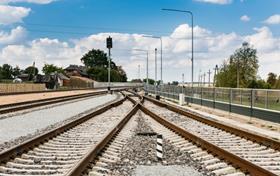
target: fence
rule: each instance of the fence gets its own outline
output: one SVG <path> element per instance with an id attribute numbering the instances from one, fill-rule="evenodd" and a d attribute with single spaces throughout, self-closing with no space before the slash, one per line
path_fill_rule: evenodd
<path id="1" fill-rule="evenodd" d="M 111 82 L 110 85 L 112 87 L 139 87 L 143 86 L 143 83 L 137 83 L 121 82 Z M 97 88 L 108 87 L 108 82 L 94 82 L 94 88 Z"/>
<path id="2" fill-rule="evenodd" d="M 200 87 L 182 87 L 170 85 L 162 85 L 155 88 L 153 85 L 145 85 L 145 90 L 151 93 L 155 93 L 155 90 L 158 95 L 169 98 L 175 99 L 179 100 L 179 94 L 182 93 L 186 96 L 186 101 L 191 103 L 200 104 L 206 106 L 220 109 L 238 113 L 246 115 L 254 116 L 264 118 L 273 118 L 274 121 L 276 116 L 278 122 L 280 119 L 280 90 L 256 89 L 248 89 L 226 88 Z M 262 117 L 264 116 L 271 116 L 269 117 Z M 269 110 L 269 113 L 265 112 Z"/>
<path id="3" fill-rule="evenodd" d="M 0 93 L 5 93 L 18 92 L 22 92 L 39 91 L 44 91 L 45 89 L 45 84 L 35 84 L 29 83 L 31 84 L 25 83 L 20 83 L 16 84 L 16 83 L 14 84 L 11 83 L 7 84 L 0 84 Z"/>

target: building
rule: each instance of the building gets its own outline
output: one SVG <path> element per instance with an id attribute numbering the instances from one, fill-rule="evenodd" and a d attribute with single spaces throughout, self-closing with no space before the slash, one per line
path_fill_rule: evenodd
<path id="1" fill-rule="evenodd" d="M 90 78 L 89 77 L 88 73 L 87 75 L 87 70 L 85 66 L 73 65 L 69 65 L 68 67 L 64 69 L 65 72 L 68 77 L 73 76 L 77 76 Z"/>

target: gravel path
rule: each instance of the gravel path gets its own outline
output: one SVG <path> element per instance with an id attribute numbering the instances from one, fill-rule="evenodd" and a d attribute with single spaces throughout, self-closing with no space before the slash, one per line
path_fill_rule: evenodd
<path id="1" fill-rule="evenodd" d="M 16 144 L 34 136 L 40 134 L 45 131 L 49 130 L 59 125 L 63 124 L 65 120 L 72 120 L 79 117 L 84 114 L 94 110 L 99 106 L 114 100 L 118 98 L 117 94 L 111 95 L 107 94 L 109 95 L 105 95 L 94 97 L 80 101 L 62 105 L 54 107 L 47 109 L 43 109 L 28 113 L 20 114 L 16 115 L 12 117 L 0 120 L 0 151 L 12 145 Z"/>

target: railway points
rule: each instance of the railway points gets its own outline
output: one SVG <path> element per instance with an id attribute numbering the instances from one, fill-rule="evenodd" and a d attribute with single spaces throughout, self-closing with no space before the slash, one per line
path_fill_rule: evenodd
<path id="1" fill-rule="evenodd" d="M 169 105 L 151 98 L 141 96 L 132 92 L 122 92 L 123 98 L 100 108 L 90 115 L 86 115 L 66 124 L 58 129 L 40 136 L 1 153 L 0 175 L 23 175 L 27 173 L 31 175 L 45 174 L 54 175 L 135 175 L 144 170 L 151 174 L 166 174 L 176 170 L 179 175 L 185 173 L 193 173 L 193 175 L 226 175 L 230 176 L 257 175 L 279 175 L 279 142 L 264 137 L 249 133 L 244 133 L 226 126 L 219 126 L 213 122 L 209 124 L 193 114 L 188 114 L 178 107 Z M 157 157 L 157 135 L 162 135 L 162 160 Z M 94 128 L 96 132 L 91 134 L 87 132 Z"/>

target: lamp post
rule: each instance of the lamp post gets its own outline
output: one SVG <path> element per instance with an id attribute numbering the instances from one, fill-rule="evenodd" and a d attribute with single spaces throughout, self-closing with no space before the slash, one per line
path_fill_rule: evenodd
<path id="1" fill-rule="evenodd" d="M 156 36 L 150 35 L 152 36 L 147 35 L 143 35 L 142 37 L 153 38 L 160 39 L 161 49 L 160 48 L 161 52 L 160 50 L 161 55 L 161 59 L 160 70 L 160 84 L 164 83 L 163 82 L 162 75 L 162 55 L 163 57 L 162 48 L 162 37 L 158 36 Z"/>
<path id="2" fill-rule="evenodd" d="M 149 80 L 148 71 L 148 67 L 149 69 L 148 64 L 148 54 L 149 56 L 148 52 L 149 54 L 148 50 L 138 49 L 134 49 L 132 50 L 144 52 L 146 53 L 146 81 L 147 87 L 149 83 L 148 78 Z"/>
<path id="3" fill-rule="evenodd" d="M 157 83 L 157 48 L 155 48 L 155 76 L 154 87 L 155 93 L 155 97 L 157 97 L 157 93 L 156 89 Z"/>
<path id="4" fill-rule="evenodd" d="M 191 60 L 192 64 L 192 70 L 191 75 L 192 79 L 191 77 L 192 83 L 192 90 L 193 88 L 193 79 L 194 73 L 193 75 L 194 71 L 194 56 L 193 58 L 194 54 L 194 41 L 193 26 L 193 13 L 190 11 L 183 10 L 171 9 L 161 9 L 165 11 L 170 11 L 183 13 L 187 13 L 191 15 L 191 19 L 192 31 L 192 41 L 191 39 L 192 43 L 192 56 Z"/>

